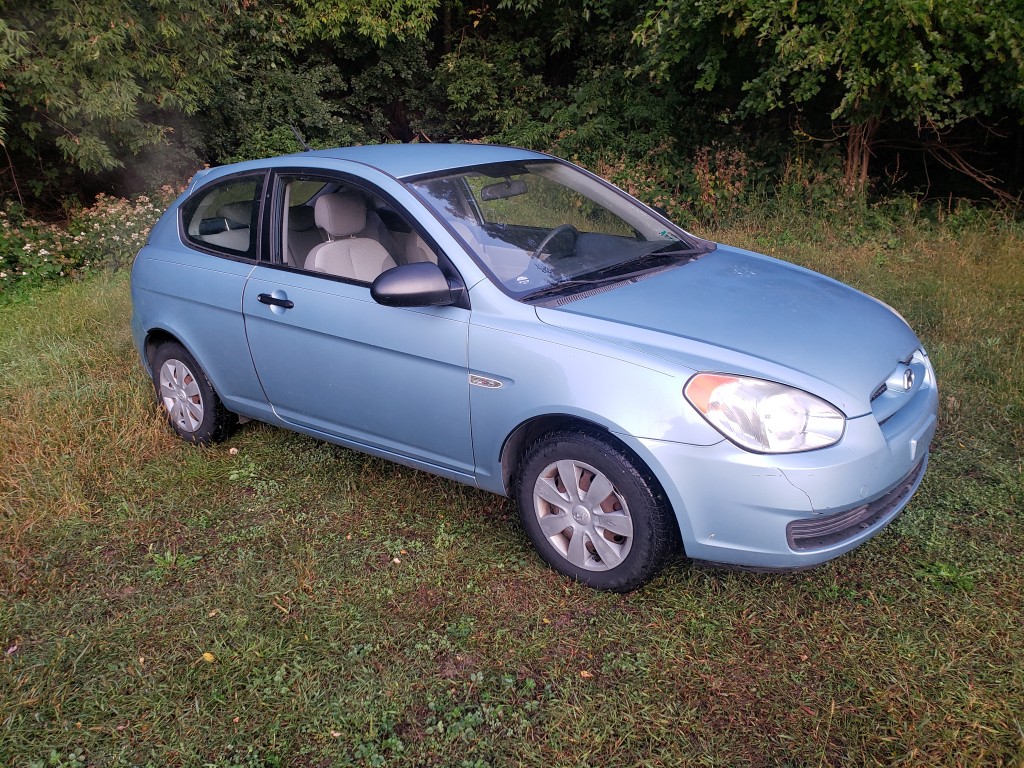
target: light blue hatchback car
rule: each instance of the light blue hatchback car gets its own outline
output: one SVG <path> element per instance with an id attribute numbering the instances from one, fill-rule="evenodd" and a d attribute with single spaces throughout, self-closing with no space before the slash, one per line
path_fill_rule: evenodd
<path id="1" fill-rule="evenodd" d="M 560 572 L 597 588 L 626 592 L 645 582 L 680 547 L 693 559 L 756 569 L 792 569 L 822 563 L 865 542 L 901 512 L 922 480 L 936 423 L 938 397 L 934 372 L 920 340 L 892 308 L 833 280 L 772 258 L 701 240 L 596 176 L 547 154 L 489 145 L 383 145 L 315 151 L 203 170 L 154 227 L 132 270 L 133 336 L 173 429 L 186 440 L 203 444 L 226 437 L 242 416 L 274 424 L 517 499 L 523 526 L 540 556 Z"/>

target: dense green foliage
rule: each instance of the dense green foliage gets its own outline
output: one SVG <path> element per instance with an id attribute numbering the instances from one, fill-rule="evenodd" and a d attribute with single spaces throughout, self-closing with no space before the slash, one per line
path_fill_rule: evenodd
<path id="1" fill-rule="evenodd" d="M 640 71 L 662 79 L 694 84 L 697 89 L 713 92 L 739 87 L 743 94 L 737 105 L 740 116 L 763 115 L 779 110 L 809 106 L 847 134 L 846 185 L 852 191 L 865 185 L 872 141 L 880 123 L 889 120 L 906 123 L 934 136 L 966 120 L 1024 113 L 1024 53 L 1021 8 L 1002 2 L 965 0 L 874 0 L 865 3 L 822 0 L 729 0 L 711 3 L 658 0 L 633 35 L 646 52 Z M 824 121 L 810 117 L 808 122 L 819 125 Z"/>
<path id="2" fill-rule="evenodd" d="M 33 3 L 3 2 L 0 23 L 0 63 L 3 80 L 0 138 L 12 155 L 39 168 L 32 177 L 39 192 L 68 184 L 70 172 L 93 174 L 119 167 L 146 147 L 167 142 L 177 116 L 194 114 L 211 100 L 216 82 L 228 71 L 229 53 L 221 46 L 229 3 L 216 0 L 90 0 L 81 3 L 64 0 L 41 0 Z"/>
<path id="3" fill-rule="evenodd" d="M 65 197 L 88 201 L 96 191 L 138 191 L 189 174 L 203 162 L 216 163 L 294 150 L 293 124 L 316 146 L 376 141 L 495 140 L 548 150 L 624 175 L 621 181 L 673 203 L 683 213 L 718 216 L 721 208 L 756 190 L 796 181 L 857 197 L 873 189 L 1015 199 L 1024 179 L 1024 12 L 1019 3 L 915 0 L 732 0 L 686 3 L 675 0 L 501 0 L 495 4 L 431 0 L 48 0 L 30 3 L 0 2 L 0 138 L 8 163 L 0 177 L 0 194 L 52 206 Z"/>

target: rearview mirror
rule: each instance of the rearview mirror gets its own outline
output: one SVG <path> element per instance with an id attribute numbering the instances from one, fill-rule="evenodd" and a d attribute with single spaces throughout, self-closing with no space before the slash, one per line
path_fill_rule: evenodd
<path id="1" fill-rule="evenodd" d="M 488 201 L 508 198 L 524 194 L 528 191 L 527 183 L 522 180 L 516 180 L 506 179 L 505 181 L 487 185 L 481 188 L 480 193 L 480 197 L 482 201 Z"/>

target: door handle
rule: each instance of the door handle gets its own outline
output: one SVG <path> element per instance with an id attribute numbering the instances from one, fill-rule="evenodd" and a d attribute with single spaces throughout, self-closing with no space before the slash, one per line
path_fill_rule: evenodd
<path id="1" fill-rule="evenodd" d="M 294 302 L 289 299 L 275 297 L 266 293 L 260 293 L 257 298 L 259 302 L 268 305 L 281 307 L 285 309 L 290 309 L 294 307 Z"/>

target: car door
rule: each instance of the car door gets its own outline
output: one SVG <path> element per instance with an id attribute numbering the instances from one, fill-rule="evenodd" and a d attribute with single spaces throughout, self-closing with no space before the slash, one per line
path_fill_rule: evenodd
<path id="1" fill-rule="evenodd" d="M 469 310 L 459 307 L 390 308 L 373 302 L 368 282 L 306 270 L 279 256 L 276 264 L 259 263 L 247 280 L 241 304 L 253 363 L 270 404 L 283 421 L 305 431 L 329 436 L 346 444 L 459 479 L 471 481 L 474 467 L 470 427 L 467 349 Z M 293 219 L 300 205 L 289 205 L 288 183 L 302 184 L 308 193 L 311 180 L 280 176 L 277 181 L 276 205 L 279 211 L 291 209 Z M 371 192 L 346 185 L 345 194 L 362 194 L 367 201 L 375 199 Z M 283 216 L 278 216 L 273 240 L 281 236 Z M 326 178 L 324 188 L 338 192 L 338 184 Z M 286 245 L 275 250 L 287 254 Z"/>

